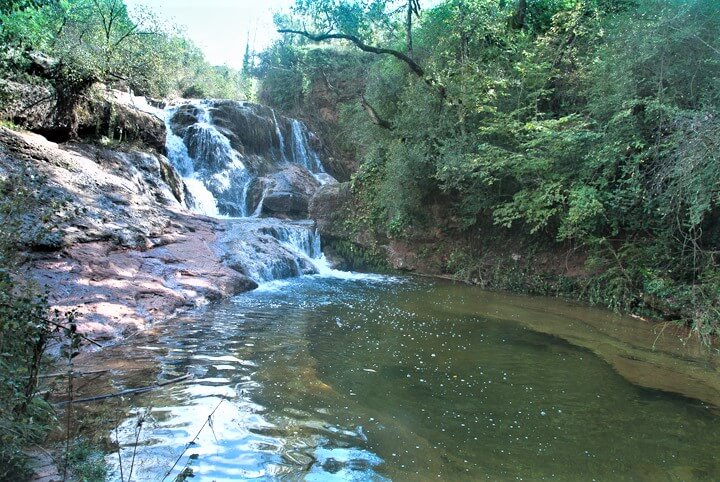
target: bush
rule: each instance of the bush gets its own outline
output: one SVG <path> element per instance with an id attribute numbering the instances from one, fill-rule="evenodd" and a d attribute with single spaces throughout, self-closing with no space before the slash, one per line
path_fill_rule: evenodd
<path id="1" fill-rule="evenodd" d="M 41 441 L 55 419 L 51 405 L 37 395 L 38 375 L 44 360 L 44 353 L 50 339 L 58 330 L 58 326 L 69 321 L 59 313 L 50 313 L 46 299 L 32 282 L 24 278 L 20 269 L 20 250 L 23 244 L 42 239 L 48 232 L 50 225 L 40 226 L 28 231 L 28 212 L 31 207 L 36 209 L 35 215 L 40 219 L 48 220 L 51 216 L 50 210 L 54 204 L 44 202 L 28 182 L 32 177 L 23 172 L 19 175 L 10 175 L 0 182 L 0 280 L 0 480 L 21 480 L 27 476 L 26 457 L 21 450 Z"/>

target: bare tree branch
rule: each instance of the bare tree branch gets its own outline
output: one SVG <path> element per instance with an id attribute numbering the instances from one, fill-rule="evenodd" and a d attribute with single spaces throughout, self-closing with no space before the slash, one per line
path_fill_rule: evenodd
<path id="1" fill-rule="evenodd" d="M 315 35 L 305 31 L 286 29 L 279 29 L 278 33 L 287 33 L 300 35 L 316 42 L 337 39 L 350 41 L 358 48 L 363 51 L 376 54 L 380 54 L 391 55 L 404 62 L 410 67 L 411 71 L 421 78 L 425 78 L 425 72 L 423 68 L 412 59 L 405 54 L 396 50 L 372 46 L 364 43 L 357 37 L 353 35 L 338 33 L 331 33 Z"/>
<path id="2" fill-rule="evenodd" d="M 339 33 L 313 34 L 306 31 L 287 29 L 279 29 L 278 33 L 293 34 L 300 35 L 316 42 L 320 42 L 328 40 L 346 40 L 351 42 L 359 49 L 365 52 L 381 55 L 390 55 L 404 62 L 416 76 L 424 80 L 427 85 L 436 88 L 441 98 L 445 99 L 446 93 L 444 86 L 440 84 L 430 77 L 426 77 L 424 69 L 415 61 L 407 55 L 397 50 L 378 47 L 366 44 L 361 39 L 356 36 L 347 34 Z"/>
<path id="3" fill-rule="evenodd" d="M 388 121 L 380 117 L 377 112 L 367 101 L 364 96 L 361 96 L 360 103 L 362 107 L 368 115 L 372 123 L 384 129 L 393 130 L 394 126 Z"/>

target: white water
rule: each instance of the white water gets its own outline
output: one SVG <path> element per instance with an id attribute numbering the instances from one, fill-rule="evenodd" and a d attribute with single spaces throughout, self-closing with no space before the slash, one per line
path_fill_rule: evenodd
<path id="1" fill-rule="evenodd" d="M 292 134 L 293 156 L 293 161 L 307 168 L 311 173 L 315 174 L 324 173 L 325 171 L 320 158 L 314 150 L 310 148 L 306 133 L 307 131 L 299 120 L 295 119 L 292 122 Z"/>
<path id="2" fill-rule="evenodd" d="M 403 283 L 403 279 L 391 276 L 376 274 L 362 273 L 350 271 L 344 271 L 333 268 L 323 253 L 319 258 L 312 259 L 313 266 L 317 269 L 317 273 L 309 276 L 320 278 L 330 278 L 342 281 L 365 281 L 395 284 Z M 294 282 L 292 278 L 284 278 L 261 282 L 256 290 L 269 292 L 282 290 L 286 287 Z"/>
<path id="3" fill-rule="evenodd" d="M 281 159 L 282 161 L 286 161 L 285 146 L 285 142 L 277 120 L 276 114 L 274 109 L 271 109 L 275 128 L 276 135 L 278 136 L 280 149 Z"/>
<path id="4" fill-rule="evenodd" d="M 259 211 L 255 208 L 251 214 L 247 205 L 248 191 L 253 178 L 247 170 L 238 152 L 233 149 L 228 138 L 221 133 L 217 129 L 211 122 L 211 116 L 207 104 L 201 101 L 192 103 L 199 111 L 197 122 L 193 124 L 197 155 L 207 161 L 221 159 L 226 160 L 222 170 L 211 175 L 201 176 L 200 172 L 196 171 L 196 161 L 189 153 L 188 148 L 183 139 L 174 133 L 169 122 L 177 107 L 173 107 L 165 111 L 164 119 L 166 124 L 166 146 L 168 157 L 181 175 L 193 198 L 194 204 L 190 207 L 197 213 L 220 218 L 228 218 L 226 214 L 220 212 L 215 196 L 208 187 L 208 182 L 201 177 L 212 179 L 214 188 L 220 192 L 228 191 L 232 184 L 230 177 L 232 173 L 243 181 L 242 194 L 240 205 L 241 217 L 247 217 Z"/>
<path id="5" fill-rule="evenodd" d="M 196 122 L 188 127 L 191 138 L 196 159 L 191 156 L 184 139 L 174 133 L 170 124 L 170 119 L 179 107 L 173 107 L 165 111 L 167 134 L 166 148 L 169 158 L 181 175 L 193 199 L 191 208 L 197 213 L 218 218 L 228 218 L 219 207 L 215 193 L 223 193 L 238 183 L 242 184 L 240 191 L 242 206 L 241 218 L 256 218 L 261 215 L 265 191 L 258 205 L 251 208 L 247 206 L 248 190 L 255 177 L 246 168 L 239 153 L 233 149 L 228 138 L 213 125 L 209 101 L 193 101 L 192 105 L 197 109 Z M 237 239 L 236 244 L 251 255 L 244 265 L 247 275 L 268 289 L 279 284 L 276 279 L 308 272 L 308 265 L 313 267 L 317 276 L 345 279 L 373 279 L 382 277 L 341 271 L 333 269 L 321 250 L 321 240 L 311 223 L 286 223 L 270 220 L 260 234 L 271 236 L 289 253 L 280 259 L 269 257 L 257 244 L 254 238 Z M 319 156 L 310 146 L 307 128 L 298 120 L 291 120 L 291 135 L 288 143 L 284 137 L 276 113 L 272 111 L 273 128 L 279 143 L 282 161 L 295 163 L 304 167 L 324 183 L 331 177 L 326 173 Z M 218 167 L 218 172 L 198 171 L 198 166 Z M 287 157 L 286 150 L 290 146 L 292 158 Z M 247 225 L 246 232 L 251 232 L 251 225 Z M 259 249 L 256 256 L 251 256 Z"/>
<path id="6" fill-rule="evenodd" d="M 193 199 L 193 211 L 200 214 L 218 218 L 222 217 L 218 209 L 216 201 L 212 193 L 207 189 L 202 181 L 192 176 L 183 179 L 188 190 L 191 194 Z"/>

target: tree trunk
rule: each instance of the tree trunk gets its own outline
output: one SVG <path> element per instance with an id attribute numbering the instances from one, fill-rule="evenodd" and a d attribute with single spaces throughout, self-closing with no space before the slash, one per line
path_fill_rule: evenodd
<path id="1" fill-rule="evenodd" d="M 77 78 L 75 73 L 67 71 L 65 65 L 58 65 L 53 74 L 52 79 L 56 94 L 56 117 L 55 121 L 59 130 L 63 130 L 68 139 L 76 139 L 78 135 L 79 121 L 77 109 L 83 97 L 96 81 L 96 77 L 81 77 Z"/>
<path id="2" fill-rule="evenodd" d="M 413 0 L 408 0 L 407 4 L 406 21 L 405 27 L 406 31 L 406 38 L 407 54 L 409 58 L 414 58 L 413 46 L 412 33 L 412 27 L 413 5 Z"/>
<path id="3" fill-rule="evenodd" d="M 514 29 L 519 30 L 525 27 L 525 23 L 527 8 L 527 0 L 518 0 L 517 6 L 515 11 L 510 21 L 510 26 Z"/>

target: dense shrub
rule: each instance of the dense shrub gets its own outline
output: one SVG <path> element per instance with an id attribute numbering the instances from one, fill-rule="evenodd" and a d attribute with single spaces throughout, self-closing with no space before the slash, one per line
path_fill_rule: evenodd
<path id="1" fill-rule="evenodd" d="M 510 2 L 497 0 L 447 0 L 424 12 L 414 25 L 414 59 L 425 68 L 421 79 L 396 56 L 361 54 L 366 66 L 354 85 L 361 91 L 338 108 L 344 135 L 363 162 L 354 181 L 365 210 L 356 217 L 386 237 L 411 237 L 431 229 L 438 218 L 426 216 L 431 205 L 442 203 L 459 236 L 522 236 L 531 241 L 569 244 L 590 254 L 588 271 L 597 275 L 581 292 L 592 301 L 685 322 L 705 337 L 720 333 L 717 248 L 720 237 L 720 4 L 712 0 L 539 0 L 531 2 Z M 362 9 L 346 7 L 353 2 L 298 2 L 294 17 L 280 20 L 283 27 L 302 25 L 310 30 L 352 33 L 368 44 L 406 52 L 403 2 L 373 2 Z M 311 43 L 301 37 L 287 38 L 272 47 L 273 55 L 264 57 L 261 79 L 273 101 L 282 98 L 281 78 L 298 77 L 294 85 L 313 84 L 313 60 L 307 58 L 302 68 L 275 69 L 281 58 Z M 357 106 L 361 95 L 386 122 L 384 129 Z M 343 55 L 353 44 L 334 42 L 324 51 Z M 520 17 L 517 8 L 524 3 L 526 9 Z"/>

